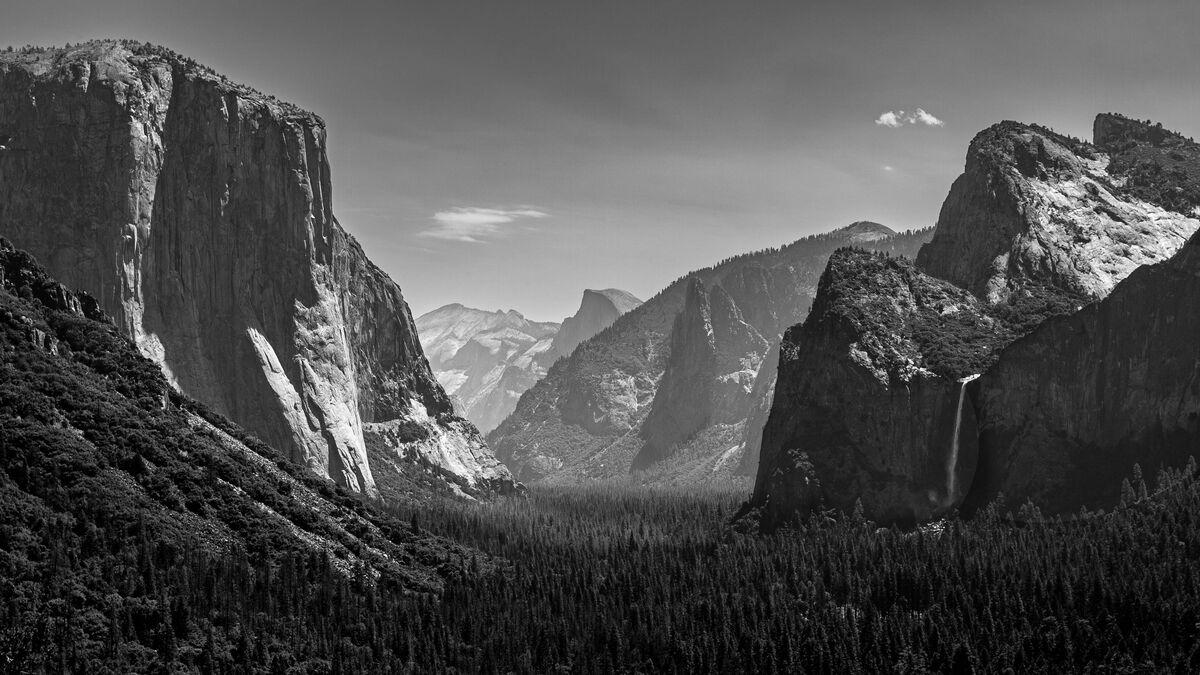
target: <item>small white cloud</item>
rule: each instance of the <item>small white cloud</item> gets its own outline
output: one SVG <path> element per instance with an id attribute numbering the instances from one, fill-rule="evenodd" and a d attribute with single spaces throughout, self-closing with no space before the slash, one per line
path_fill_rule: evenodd
<path id="1" fill-rule="evenodd" d="M 875 120 L 875 124 L 892 128 L 900 127 L 903 123 L 903 111 L 890 111 L 883 113 Z"/>
<path id="2" fill-rule="evenodd" d="M 889 165 L 885 165 L 882 167 L 885 172 L 894 172 L 895 170 L 893 166 Z"/>
<path id="3" fill-rule="evenodd" d="M 944 121 L 918 107 L 914 113 L 907 113 L 903 110 L 889 111 L 883 113 L 875 120 L 875 124 L 891 128 L 898 128 L 906 124 L 913 125 L 920 124 L 940 127 L 945 125 Z"/>
<path id="4" fill-rule="evenodd" d="M 918 108 L 914 115 L 914 123 L 918 122 L 928 126 L 944 126 L 944 121 L 923 110 L 923 109 Z"/>
<path id="5" fill-rule="evenodd" d="M 544 218 L 550 214 L 538 209 L 526 207 L 511 209 L 468 207 L 456 207 L 434 214 L 435 227 L 418 233 L 422 236 L 452 241 L 475 243 L 481 243 L 485 238 L 502 236 L 507 233 L 502 226 L 523 218 Z"/>

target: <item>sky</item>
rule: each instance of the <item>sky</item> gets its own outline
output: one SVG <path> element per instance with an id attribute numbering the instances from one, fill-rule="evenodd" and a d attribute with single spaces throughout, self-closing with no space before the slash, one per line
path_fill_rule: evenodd
<path id="1" fill-rule="evenodd" d="M 454 301 L 483 309 L 515 309 L 535 320 L 559 320 L 574 313 L 584 288 L 623 288 L 645 299 L 688 271 L 741 252 L 777 245 L 867 219 L 901 230 L 932 226 L 973 134 L 1004 118 L 1036 123 L 1090 140 L 1093 115 L 1108 110 L 1157 121 L 1188 136 L 1200 136 L 1200 3 L 1193 0 L 1024 2 L 861 1 L 791 2 L 618 0 L 230 1 L 5 0 L 0 27 L 0 45 L 54 45 L 104 37 L 128 37 L 168 46 L 234 79 L 318 113 L 327 122 L 335 215 L 374 260 L 399 283 L 415 316 Z"/>

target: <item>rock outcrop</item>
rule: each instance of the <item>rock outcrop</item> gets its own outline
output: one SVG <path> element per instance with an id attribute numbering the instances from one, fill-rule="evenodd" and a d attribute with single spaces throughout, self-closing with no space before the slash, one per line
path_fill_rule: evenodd
<path id="1" fill-rule="evenodd" d="M 748 411 L 742 443 L 744 451 L 736 469 L 736 475 L 754 477 L 759 467 L 763 430 L 768 419 L 773 402 L 777 380 L 781 344 L 776 343 L 769 348 L 753 384 L 751 392 L 751 401 Z"/>
<path id="2" fill-rule="evenodd" d="M 1142 285 L 1140 267 L 1182 265 L 1172 258 L 1200 226 L 1185 190 L 1169 190 L 1173 200 L 1145 201 L 1163 193 L 1137 177 L 1159 157 L 1175 162 L 1174 181 L 1190 186 L 1188 169 L 1200 151 L 1176 135 L 1152 134 L 1147 124 L 1101 115 L 1095 146 L 1034 126 L 1005 122 L 978 134 L 969 149 L 966 172 L 952 186 L 931 242 L 922 248 L 917 261 L 929 277 L 894 260 L 895 273 L 879 273 L 880 261 L 853 251 L 833 257 L 810 318 L 785 336 L 772 412 L 764 436 L 752 508 L 766 528 L 805 514 L 818 502 L 847 510 L 860 498 L 866 515 L 882 520 L 920 520 L 961 503 L 975 504 L 998 493 L 1038 499 L 1054 510 L 1091 501 L 1088 496 L 1111 496 L 1139 452 L 1151 463 L 1183 453 L 1186 416 L 1151 420 L 1155 406 L 1188 408 L 1176 383 L 1159 382 L 1147 393 L 1139 385 L 1152 352 L 1136 346 L 1176 317 L 1183 307 L 1145 305 L 1141 317 L 1129 301 L 1106 299 L 1117 288 Z M 945 448 L 953 448 L 955 471 L 938 471 Z M 913 279 L 926 288 L 939 287 L 944 298 L 914 293 Z M 1147 400 L 1140 414 L 1124 415 L 1121 404 Z M 1170 430 L 1173 441 L 1150 441 L 1154 428 Z M 1082 410 L 1090 405 L 1112 417 L 1106 421 Z M 1085 456 L 1095 450 L 1095 472 L 1089 476 Z M 1192 371 L 1188 349 L 1177 366 Z M 1086 319 L 1096 313 L 1122 318 Z"/>
<path id="3" fill-rule="evenodd" d="M 878 250 L 911 255 L 931 235 L 928 230 L 898 235 L 880 224 L 863 222 L 829 233 L 808 237 L 783 247 L 736 256 L 680 279 L 557 362 L 542 380 L 523 395 L 513 414 L 488 436 L 493 448 L 520 479 L 574 482 L 627 477 L 638 455 L 638 481 L 688 483 L 710 480 L 728 480 L 742 463 L 743 440 L 750 408 L 763 403 L 754 398 L 754 382 L 770 344 L 777 343 L 782 330 L 800 320 L 810 306 L 821 270 L 833 250 L 852 243 Z M 716 312 L 733 333 L 742 332 L 743 337 L 711 342 L 700 328 L 706 303 L 710 325 Z M 689 284 L 697 285 L 691 310 L 686 310 Z M 689 410 L 692 399 L 707 401 L 701 409 Z M 701 373 L 706 383 L 691 391 Z M 684 332 L 674 337 L 676 324 Z M 687 356 L 673 356 L 681 348 Z M 769 382 L 759 392 L 769 391 Z"/>
<path id="4" fill-rule="evenodd" d="M 41 259 L 69 285 L 89 290 L 142 352 L 159 363 L 173 384 L 340 484 L 368 494 L 378 494 L 377 462 L 400 467 L 417 457 L 445 470 L 444 477 L 464 490 L 505 489 L 513 483 L 476 431 L 459 419 L 425 361 L 410 313 L 396 284 L 370 262 L 333 216 L 324 122 L 316 116 L 230 81 L 170 51 L 137 43 L 101 41 L 70 48 L 0 55 L 0 134 L 10 139 L 0 154 L 0 232 Z M 406 434 L 363 434 L 372 425 L 405 426 Z"/>
<path id="5" fill-rule="evenodd" d="M 560 358 L 570 356 L 577 346 L 610 326 L 622 315 L 642 304 L 641 300 L 626 291 L 611 288 L 601 290 L 585 289 L 579 309 L 573 316 L 564 319 L 549 348 L 538 360 L 547 368 Z"/>
<path id="6" fill-rule="evenodd" d="M 1004 121 L 978 134 L 970 144 L 964 173 L 955 181 L 943 205 L 933 239 L 918 255 L 917 262 L 926 272 L 967 289 L 991 303 L 1005 302 L 1016 287 L 1030 284 L 1061 289 L 1089 298 L 1101 298 L 1138 266 L 1163 261 L 1179 249 L 1197 227 L 1196 218 L 1147 201 L 1125 187 L 1129 178 L 1121 172 L 1110 172 L 1111 137 L 1100 137 L 1095 147 L 1036 126 Z"/>
<path id="7" fill-rule="evenodd" d="M 819 502 L 849 512 L 859 499 L 867 516 L 880 520 L 921 521 L 957 502 L 973 473 L 976 455 L 973 409 L 956 405 L 963 385 L 959 380 L 982 371 L 992 356 L 991 350 L 977 349 L 988 340 L 1007 341 L 1009 332 L 976 297 L 950 284 L 920 273 L 909 260 L 845 248 L 831 257 L 811 313 L 804 323 L 789 330 L 783 338 L 773 405 L 764 432 L 753 501 L 763 507 L 763 525 L 770 528 L 798 514 L 805 515 Z"/>
<path id="8" fill-rule="evenodd" d="M 980 412 L 981 465 L 963 508 L 973 510 L 1002 494 L 1013 504 L 1029 499 L 1051 513 L 1110 506 L 1119 499 L 1119 486 L 1136 462 L 1149 477 L 1162 465 L 1179 465 L 1200 449 L 1197 335 L 1197 277 L 1200 273 L 1200 243 L 1196 235 L 1168 261 L 1136 270 L 1105 298 L 1070 317 L 1052 320 L 1010 347 L 980 381 L 975 403 Z M 1200 145 L 1158 125 L 1113 114 L 1100 114 L 1093 123 L 1095 145 L 1107 153 L 1109 171 L 1123 193 L 1190 217 L 1200 214 Z M 1174 245 L 1175 232 L 1168 232 L 1169 244 Z M 1195 232 L 1195 218 L 1185 220 Z"/>
<path id="9" fill-rule="evenodd" d="M 439 382 L 456 403 L 456 408 L 483 433 L 490 431 L 512 412 L 520 395 L 546 373 L 539 357 L 548 351 L 559 328 L 557 323 L 531 321 L 515 310 L 490 312 L 452 303 L 416 318 L 416 324 L 424 351 Z"/>
<path id="10" fill-rule="evenodd" d="M 746 418 L 753 383 L 768 344 L 753 326 L 746 323 L 737 307 L 722 286 L 715 286 L 710 293 L 698 279 L 692 279 L 688 285 L 683 309 L 677 316 L 670 338 L 670 354 L 650 409 L 639 433 L 644 443 L 632 462 L 632 469 L 642 469 L 668 458 L 675 446 L 690 439 L 697 433 L 715 423 L 738 423 Z"/>

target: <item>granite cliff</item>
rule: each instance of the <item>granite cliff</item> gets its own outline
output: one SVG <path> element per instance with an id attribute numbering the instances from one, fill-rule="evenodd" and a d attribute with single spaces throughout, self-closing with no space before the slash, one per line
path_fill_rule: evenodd
<path id="1" fill-rule="evenodd" d="M 912 254 L 930 235 L 929 231 L 898 234 L 876 223 L 861 222 L 829 233 L 808 237 L 786 246 L 732 257 L 717 265 L 687 274 L 552 365 L 545 378 L 524 394 L 513 414 L 488 436 L 492 446 L 519 479 L 570 482 L 626 477 L 636 462 L 636 480 L 652 482 L 693 482 L 729 479 L 741 466 L 747 415 L 770 390 L 768 383 L 755 387 L 762 360 L 785 328 L 801 319 L 807 311 L 828 256 L 839 247 L 854 243 L 882 251 Z M 709 327 L 725 337 L 708 337 Z"/>
<path id="2" fill-rule="evenodd" d="M 1196 235 L 1174 257 L 1165 262 L 1135 270 L 1104 299 L 1072 315 L 1053 319 L 1003 351 L 997 361 L 973 387 L 972 398 L 979 426 L 979 467 L 963 508 L 974 510 L 1003 494 L 1010 506 L 1031 500 L 1045 513 L 1075 513 L 1081 508 L 1112 508 L 1121 497 L 1121 485 L 1138 463 L 1150 480 L 1162 466 L 1182 466 L 1190 457 L 1200 455 L 1200 237 Z"/>
<path id="3" fill-rule="evenodd" d="M 1009 329 L 969 292 L 921 273 L 910 260 L 847 248 L 831 256 L 809 318 L 783 335 L 773 405 L 762 435 L 762 453 L 757 475 L 754 500 L 764 508 L 764 526 L 771 527 L 821 502 L 849 512 L 860 499 L 866 515 L 881 520 L 920 521 L 956 502 L 973 473 L 976 455 L 972 409 L 960 420 L 955 403 L 963 386 L 958 380 L 980 372 L 994 356 L 988 342 L 1003 343 L 1011 339 Z"/>
<path id="4" fill-rule="evenodd" d="M 156 571 L 178 563 L 186 552 L 229 557 L 265 569 L 276 568 L 282 559 L 298 556 L 324 559 L 337 576 L 347 579 L 366 571 L 378 581 L 412 591 L 439 592 L 446 576 L 460 573 L 461 565 L 445 564 L 476 553 L 403 523 L 294 463 L 226 419 L 170 387 L 158 364 L 147 359 L 112 323 L 93 296 L 75 292 L 54 279 L 33 258 L 0 237 L 0 477 L 0 521 L 5 525 L 3 582 L 13 603 L 45 602 L 47 574 L 72 591 L 72 602 L 93 612 L 126 611 L 111 604 L 133 594 L 124 574 L 111 574 L 113 569 L 129 569 L 137 551 L 159 551 L 151 564 Z M 90 621 L 84 630 L 103 636 L 110 628 Z M 129 611 L 147 607 L 145 598 L 129 598 Z"/>
<path id="5" fill-rule="evenodd" d="M 1059 453 L 1087 442 L 1065 440 L 1076 426 L 1073 416 L 1036 421 L 1055 410 L 1038 401 L 1040 386 L 1032 354 L 1065 337 L 1060 331 L 1110 303 L 1105 299 L 1144 265 L 1165 265 L 1200 227 L 1193 202 L 1186 198 L 1197 147 L 1174 134 L 1120 116 L 1098 116 L 1095 146 L 1034 126 L 1005 121 L 978 134 L 970 145 L 964 174 L 956 180 L 945 202 L 932 240 L 919 251 L 917 269 L 895 260 L 895 273 L 879 273 L 877 259 L 850 251 L 833 257 L 810 319 L 784 337 L 775 401 L 763 436 L 762 453 L 751 509 L 767 528 L 808 512 L 818 502 L 845 509 L 861 498 L 867 516 L 883 520 L 921 520 L 960 504 L 968 493 L 975 502 L 1005 486 L 1021 497 L 1050 498 L 1051 491 L 1030 476 L 1043 475 L 1061 491 L 1047 506 L 1079 505 L 1083 494 L 1107 494 L 1118 485 L 1102 486 L 1118 471 L 1128 472 L 1138 452 L 1122 455 L 1112 471 L 1074 472 L 1075 496 L 1067 489 Z M 1110 352 L 1110 343 L 1091 342 L 1080 356 L 1082 370 L 1060 373 L 1077 388 L 1057 403 L 1059 411 L 1096 402 L 1085 383 L 1106 372 L 1103 359 L 1134 359 L 1136 354 Z M 940 286 L 955 302 L 908 300 L 896 276 Z M 1141 178 L 1155 161 L 1168 165 L 1179 189 L 1162 190 Z M 1136 398 L 1128 378 L 1111 390 L 1110 414 L 1120 417 L 1117 391 Z M 1001 393 L 990 393 L 995 372 L 1022 373 L 1023 381 L 1007 380 Z M 1128 308 L 1125 317 L 1132 325 L 1159 316 L 1149 304 L 1141 320 Z M 1055 429 L 1067 436 L 1018 432 L 1022 425 Z M 1164 386 L 1149 398 L 1179 401 L 1179 392 Z M 1039 361 L 1048 374 L 1071 360 L 1061 351 L 1062 362 Z M 1007 413 L 995 412 L 993 400 L 1005 402 Z M 979 488 L 974 488 L 976 463 L 981 465 Z M 953 462 L 931 452 L 954 452 Z"/>
<path id="6" fill-rule="evenodd" d="M 682 311 L 677 316 L 670 336 L 670 352 L 654 398 L 639 434 L 644 443 L 632 461 L 632 469 L 643 469 L 668 458 L 674 448 L 712 424 L 735 424 L 746 419 L 754 379 L 767 349 L 767 342 L 754 327 L 747 323 L 727 292 L 719 285 L 708 291 L 699 279 L 693 277 L 689 282 Z"/>
<path id="7" fill-rule="evenodd" d="M 230 81 L 168 50 L 132 42 L 98 41 L 71 48 L 0 54 L 0 135 L 10 139 L 0 151 L 0 232 L 30 251 L 72 287 L 88 289 L 144 354 L 159 363 L 170 382 L 325 476 L 356 491 L 390 497 L 399 475 L 433 471 L 459 491 L 506 489 L 513 483 L 471 424 L 458 417 L 423 356 L 414 324 L 399 288 L 370 261 L 334 218 L 324 122 L 317 116 Z"/>
<path id="8" fill-rule="evenodd" d="M 1095 124 L 1101 132 L 1094 145 L 1063 136 L 1038 126 L 1005 121 L 979 133 L 970 144 L 964 172 L 953 184 L 941 210 L 933 239 L 918 255 L 917 264 L 928 273 L 961 286 L 991 303 L 1007 301 L 1015 288 L 1030 284 L 1056 288 L 1094 299 L 1103 297 L 1136 267 L 1165 260 L 1180 248 L 1197 226 L 1192 213 L 1147 200 L 1151 194 L 1133 189 L 1123 161 L 1130 149 L 1115 148 L 1112 135 L 1104 136 L 1105 120 L 1119 118 L 1101 114 Z"/>
<path id="9" fill-rule="evenodd" d="M 1192 238 L 1168 260 L 1138 268 L 1117 284 L 1108 296 L 1068 317 L 1052 319 L 1002 352 L 998 361 L 972 388 L 980 422 L 980 466 L 963 508 L 973 511 L 1003 493 L 1011 505 L 1031 500 L 1049 514 L 1076 511 L 1081 507 L 1109 508 L 1120 499 L 1120 486 L 1136 462 L 1150 478 L 1163 466 L 1178 466 L 1200 453 L 1200 343 L 1197 339 L 1200 292 L 1200 233 Z M 1174 248 L 1180 232 L 1196 232 L 1200 206 L 1200 145 L 1154 123 L 1101 113 L 1093 124 L 1094 143 L 1107 157 L 1107 168 L 1122 193 L 1171 211 L 1163 237 L 1165 246 Z"/>

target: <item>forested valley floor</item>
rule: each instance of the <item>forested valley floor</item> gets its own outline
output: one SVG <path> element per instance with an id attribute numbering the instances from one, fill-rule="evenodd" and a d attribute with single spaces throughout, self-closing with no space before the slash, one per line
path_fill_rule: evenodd
<path id="1" fill-rule="evenodd" d="M 1161 473 L 1149 488 L 1138 475 L 1126 486 L 1124 503 L 1111 512 L 1048 520 L 1031 507 L 994 504 L 970 521 L 947 521 L 912 531 L 878 528 L 859 519 L 822 517 L 772 535 L 738 534 L 727 525 L 743 499 L 741 492 L 614 488 L 532 488 L 527 495 L 482 504 L 447 501 L 398 512 L 403 521 L 486 552 L 492 559 L 453 561 L 467 572 L 450 578 L 441 599 L 372 584 L 369 573 L 348 581 L 318 555 L 289 555 L 269 567 L 255 567 L 245 556 L 219 559 L 160 549 L 129 556 L 130 576 L 118 586 L 109 614 L 72 610 L 72 597 L 47 598 L 45 616 L 0 628 L 1 648 L 30 670 L 257 672 L 541 673 L 1044 672 L 1196 672 L 1200 667 L 1200 489 L 1193 464 L 1183 471 Z M 78 560 L 48 559 L 60 580 Z M 86 639 L 85 623 L 99 622 L 101 639 Z"/>

